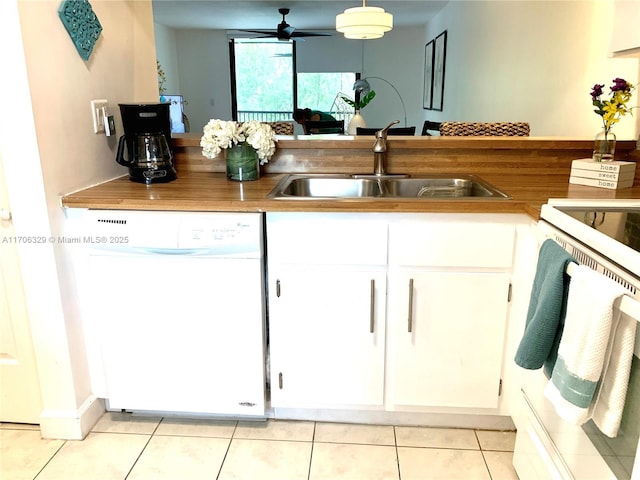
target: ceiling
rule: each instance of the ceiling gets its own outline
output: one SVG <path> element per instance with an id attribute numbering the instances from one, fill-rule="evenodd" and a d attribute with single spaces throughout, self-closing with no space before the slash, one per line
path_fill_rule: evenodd
<path id="1" fill-rule="evenodd" d="M 235 0 L 152 0 L 155 23 L 175 28 L 219 29 L 223 30 L 246 29 L 275 29 L 282 19 L 278 12 L 278 8 L 287 8 L 291 10 L 286 19 L 289 24 L 299 30 L 335 30 L 335 16 L 348 8 L 362 6 L 359 0 L 283 0 L 279 1 L 267 0 L 240 1 Z M 394 15 L 394 27 L 424 25 L 449 1 L 421 0 L 372 0 L 366 5 L 381 7 Z"/>

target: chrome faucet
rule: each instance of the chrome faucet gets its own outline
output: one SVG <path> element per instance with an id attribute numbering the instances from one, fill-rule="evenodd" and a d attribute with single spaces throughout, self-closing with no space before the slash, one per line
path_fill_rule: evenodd
<path id="1" fill-rule="evenodd" d="M 374 158 L 374 175 L 385 175 L 387 144 L 387 135 L 389 128 L 400 122 L 397 119 L 384 128 L 376 132 L 375 137 L 375 141 L 373 146 Z"/>

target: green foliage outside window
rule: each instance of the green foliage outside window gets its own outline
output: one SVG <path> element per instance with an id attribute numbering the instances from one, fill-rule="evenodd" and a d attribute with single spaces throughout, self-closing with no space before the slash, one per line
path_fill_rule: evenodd
<path id="1" fill-rule="evenodd" d="M 293 101 L 293 46 L 291 42 L 285 42 L 269 39 L 234 39 L 235 58 L 237 111 L 261 111 L 265 112 L 276 111 L 292 112 L 294 108 Z M 351 72 L 298 73 L 297 83 L 298 95 L 297 108 L 308 108 L 329 112 L 339 93 L 351 94 L 356 74 Z"/>
<path id="2" fill-rule="evenodd" d="M 249 110 L 264 111 L 293 111 L 293 81 L 292 48 L 290 43 L 270 40 L 269 42 L 258 42 L 254 41 L 236 41 L 235 48 L 236 70 L 237 105 L 239 111 Z"/>

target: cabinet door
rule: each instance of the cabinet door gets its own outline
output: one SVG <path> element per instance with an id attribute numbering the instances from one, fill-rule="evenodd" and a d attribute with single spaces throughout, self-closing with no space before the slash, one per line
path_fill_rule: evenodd
<path id="1" fill-rule="evenodd" d="M 417 269 L 402 269 L 390 274 L 389 303 L 390 352 L 392 365 L 392 403 L 396 405 L 493 408 L 497 406 L 502 359 L 509 279 L 504 273 L 431 272 Z"/>
<path id="2" fill-rule="evenodd" d="M 353 271 L 346 268 L 293 267 L 270 272 L 269 312 L 271 365 L 271 404 L 276 407 L 302 407 L 336 405 L 383 405 L 385 324 L 384 319 L 386 284 L 385 272 L 378 269 Z"/>

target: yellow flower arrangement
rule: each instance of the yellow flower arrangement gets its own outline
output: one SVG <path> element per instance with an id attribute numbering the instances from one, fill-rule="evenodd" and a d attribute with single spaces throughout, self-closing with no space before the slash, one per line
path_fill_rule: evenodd
<path id="1" fill-rule="evenodd" d="M 595 84 L 591 91 L 592 103 L 597 109 L 593 111 L 602 117 L 605 136 L 609 133 L 613 125 L 621 120 L 620 119 L 628 113 L 631 114 L 632 107 L 628 107 L 627 105 L 631 98 L 635 86 L 620 77 L 613 80 L 614 84 L 610 88 L 612 97 L 608 100 L 601 100 L 601 96 L 604 94 L 603 90 L 604 84 Z"/>

